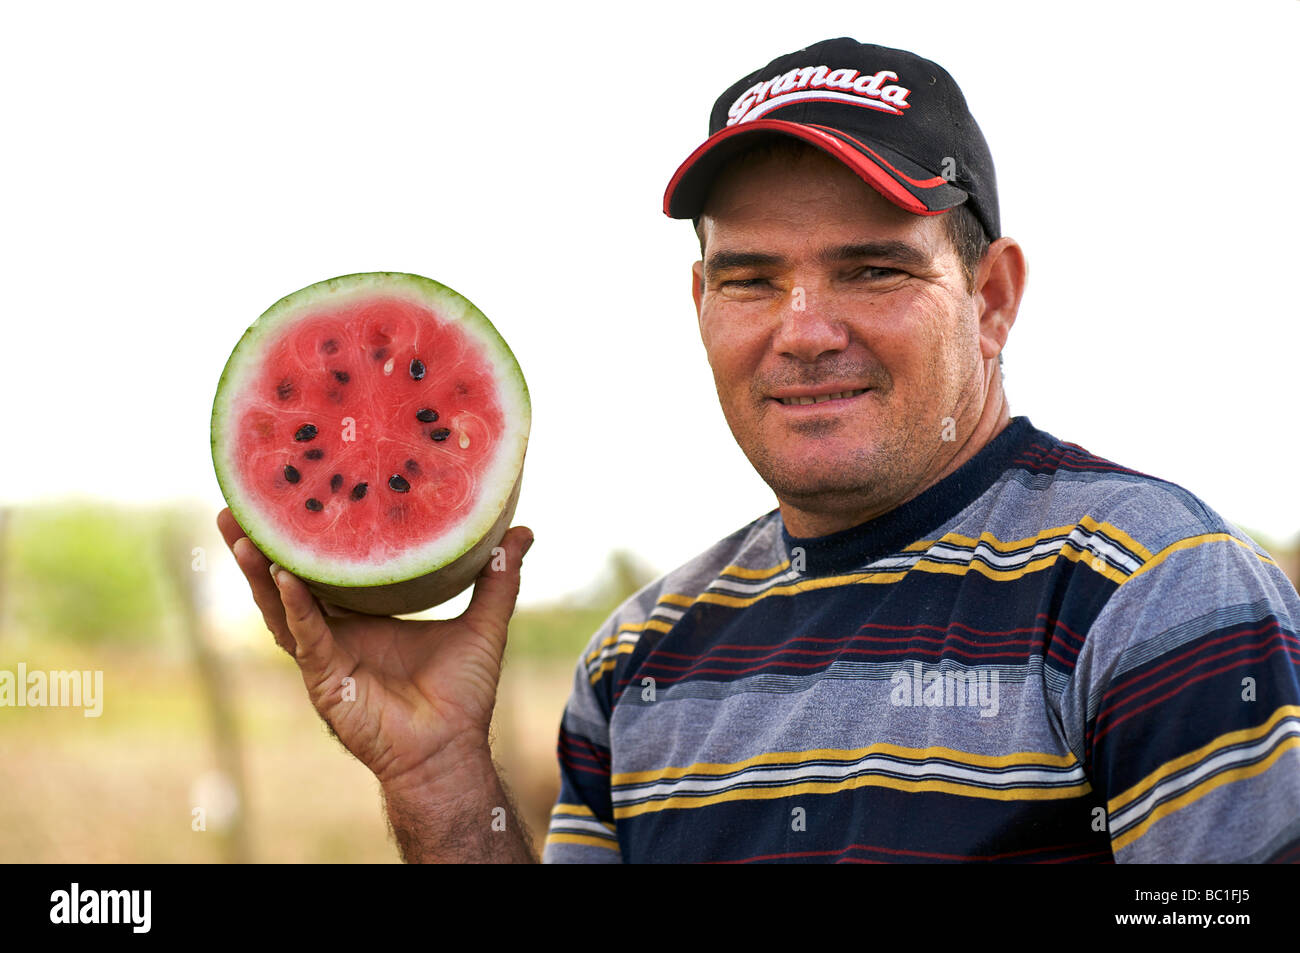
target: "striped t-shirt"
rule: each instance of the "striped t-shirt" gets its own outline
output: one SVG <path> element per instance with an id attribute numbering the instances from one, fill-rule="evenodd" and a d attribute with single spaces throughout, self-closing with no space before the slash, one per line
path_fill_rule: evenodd
<path id="1" fill-rule="evenodd" d="M 1017 417 L 966 465 L 896 510 L 849 530 L 814 539 L 792 538 L 774 510 L 634 595 L 602 626 L 581 656 L 559 734 L 560 793 L 544 848 L 545 862 L 847 861 L 1178 862 L 1300 861 L 1300 595 L 1265 551 L 1183 488 L 1102 459 Z"/>

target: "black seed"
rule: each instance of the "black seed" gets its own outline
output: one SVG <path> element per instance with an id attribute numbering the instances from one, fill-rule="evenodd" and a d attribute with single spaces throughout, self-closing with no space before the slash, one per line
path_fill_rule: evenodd
<path id="1" fill-rule="evenodd" d="M 410 488 L 409 482 L 399 474 L 394 474 L 389 478 L 388 483 L 391 489 L 397 492 L 407 492 Z"/>
<path id="2" fill-rule="evenodd" d="M 375 361 L 385 361 L 389 355 L 389 349 L 386 347 L 381 347 L 374 352 L 372 356 Z"/>
<path id="3" fill-rule="evenodd" d="M 425 375 L 426 369 L 424 363 L 418 359 L 412 359 L 409 367 L 412 378 L 417 381 L 421 380 Z"/>
<path id="4" fill-rule="evenodd" d="M 447 428 L 437 428 L 431 432 L 431 439 L 438 442 L 446 440 L 450 435 L 451 431 Z"/>
<path id="5" fill-rule="evenodd" d="M 298 470 L 291 465 L 286 465 L 284 468 L 284 476 L 289 483 L 298 483 L 300 479 L 300 474 Z"/>
<path id="6" fill-rule="evenodd" d="M 366 495 L 368 484 L 363 482 L 356 485 L 351 492 L 351 498 L 354 500 L 360 500 Z"/>
<path id="7" fill-rule="evenodd" d="M 343 482 L 343 478 L 341 474 L 336 473 L 332 477 L 330 482 L 331 492 L 337 492 L 341 489 Z"/>
<path id="8" fill-rule="evenodd" d="M 406 470 L 413 475 L 419 475 L 421 471 L 419 464 L 413 459 L 407 459 L 404 464 Z"/>
<path id="9" fill-rule="evenodd" d="M 310 424 L 305 424 L 299 428 L 295 434 L 294 440 L 301 442 L 312 440 L 317 435 L 318 431 L 314 425 Z"/>
<path id="10" fill-rule="evenodd" d="M 314 512 L 323 510 L 323 504 L 318 500 L 314 498 L 309 498 L 306 502 L 306 509 Z"/>
<path id="11" fill-rule="evenodd" d="M 322 459 L 324 455 L 324 451 L 319 448 L 313 448 L 306 451 L 304 455 L 307 459 L 314 460 L 318 460 Z"/>
<path id="12" fill-rule="evenodd" d="M 346 371 L 334 370 L 333 375 L 338 382 L 342 384 L 347 384 L 350 380 L 350 376 Z"/>
<path id="13" fill-rule="evenodd" d="M 276 391 L 277 397 L 281 400 L 286 400 L 293 395 L 293 385 L 291 379 L 285 378 L 280 381 L 276 387 Z"/>
<path id="14" fill-rule="evenodd" d="M 328 339 L 322 343 L 321 350 L 328 355 L 332 355 L 338 352 L 339 346 L 336 340 L 332 339 Z"/>
<path id="15" fill-rule="evenodd" d="M 429 423 L 436 422 L 439 418 L 438 414 L 434 409 L 425 408 L 418 411 L 416 415 L 417 419 L 422 422 Z"/>

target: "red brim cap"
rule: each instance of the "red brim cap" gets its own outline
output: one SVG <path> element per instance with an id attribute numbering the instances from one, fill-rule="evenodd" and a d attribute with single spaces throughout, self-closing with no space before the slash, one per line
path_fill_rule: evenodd
<path id="1" fill-rule="evenodd" d="M 887 200 L 908 212 L 924 215 L 939 214 L 966 201 L 969 194 L 932 170 L 925 169 L 897 151 L 878 143 L 868 143 L 845 132 L 828 126 L 774 119 L 758 119 L 721 129 L 710 137 L 683 162 L 671 179 L 664 196 L 664 214 L 677 219 L 692 219 L 700 215 L 714 178 L 728 161 L 752 145 L 756 136 L 787 136 L 802 140 L 844 163 Z"/>

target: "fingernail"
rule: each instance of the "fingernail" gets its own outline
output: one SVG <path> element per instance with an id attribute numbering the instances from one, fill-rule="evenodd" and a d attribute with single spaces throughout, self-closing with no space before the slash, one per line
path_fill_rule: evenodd
<path id="1" fill-rule="evenodd" d="M 270 576 L 278 583 L 279 582 L 278 575 L 280 568 L 276 563 L 272 562 L 269 567 Z"/>

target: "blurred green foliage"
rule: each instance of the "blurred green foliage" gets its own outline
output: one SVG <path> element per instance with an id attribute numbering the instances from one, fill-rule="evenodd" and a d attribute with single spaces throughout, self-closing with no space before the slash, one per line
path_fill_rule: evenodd
<path id="1" fill-rule="evenodd" d="M 1267 534 L 1249 527 L 1238 524 L 1238 528 L 1248 536 L 1262 548 L 1271 554 L 1285 551 L 1287 547 L 1283 546 L 1278 540 Z"/>
<path id="2" fill-rule="evenodd" d="M 507 652 L 531 658 L 576 661 L 579 653 L 599 627 L 620 604 L 656 577 L 656 573 L 632 554 L 622 550 L 611 553 L 602 577 L 584 594 L 553 605 L 520 608 L 512 617 Z"/>
<path id="3" fill-rule="evenodd" d="M 160 509 L 119 507 L 97 502 L 74 502 L 24 507 L 12 511 L 7 526 L 5 591 L 12 602 L 13 620 L 33 637 L 93 645 L 138 645 L 160 642 L 167 634 L 176 605 L 162 566 L 158 542 L 165 515 Z"/>
<path id="4" fill-rule="evenodd" d="M 18 630 L 34 639 L 94 646 L 145 647 L 178 640 L 178 606 L 174 569 L 189 570 L 189 540 L 209 543 L 211 515 L 202 509 L 184 505 L 132 507 L 93 501 L 66 501 L 11 509 L 3 531 L 0 598 L 10 603 L 5 614 Z M 550 605 L 519 608 L 511 622 L 510 652 L 531 658 L 572 660 L 615 608 L 657 574 L 628 551 L 613 551 L 600 578 L 584 591 Z"/>

